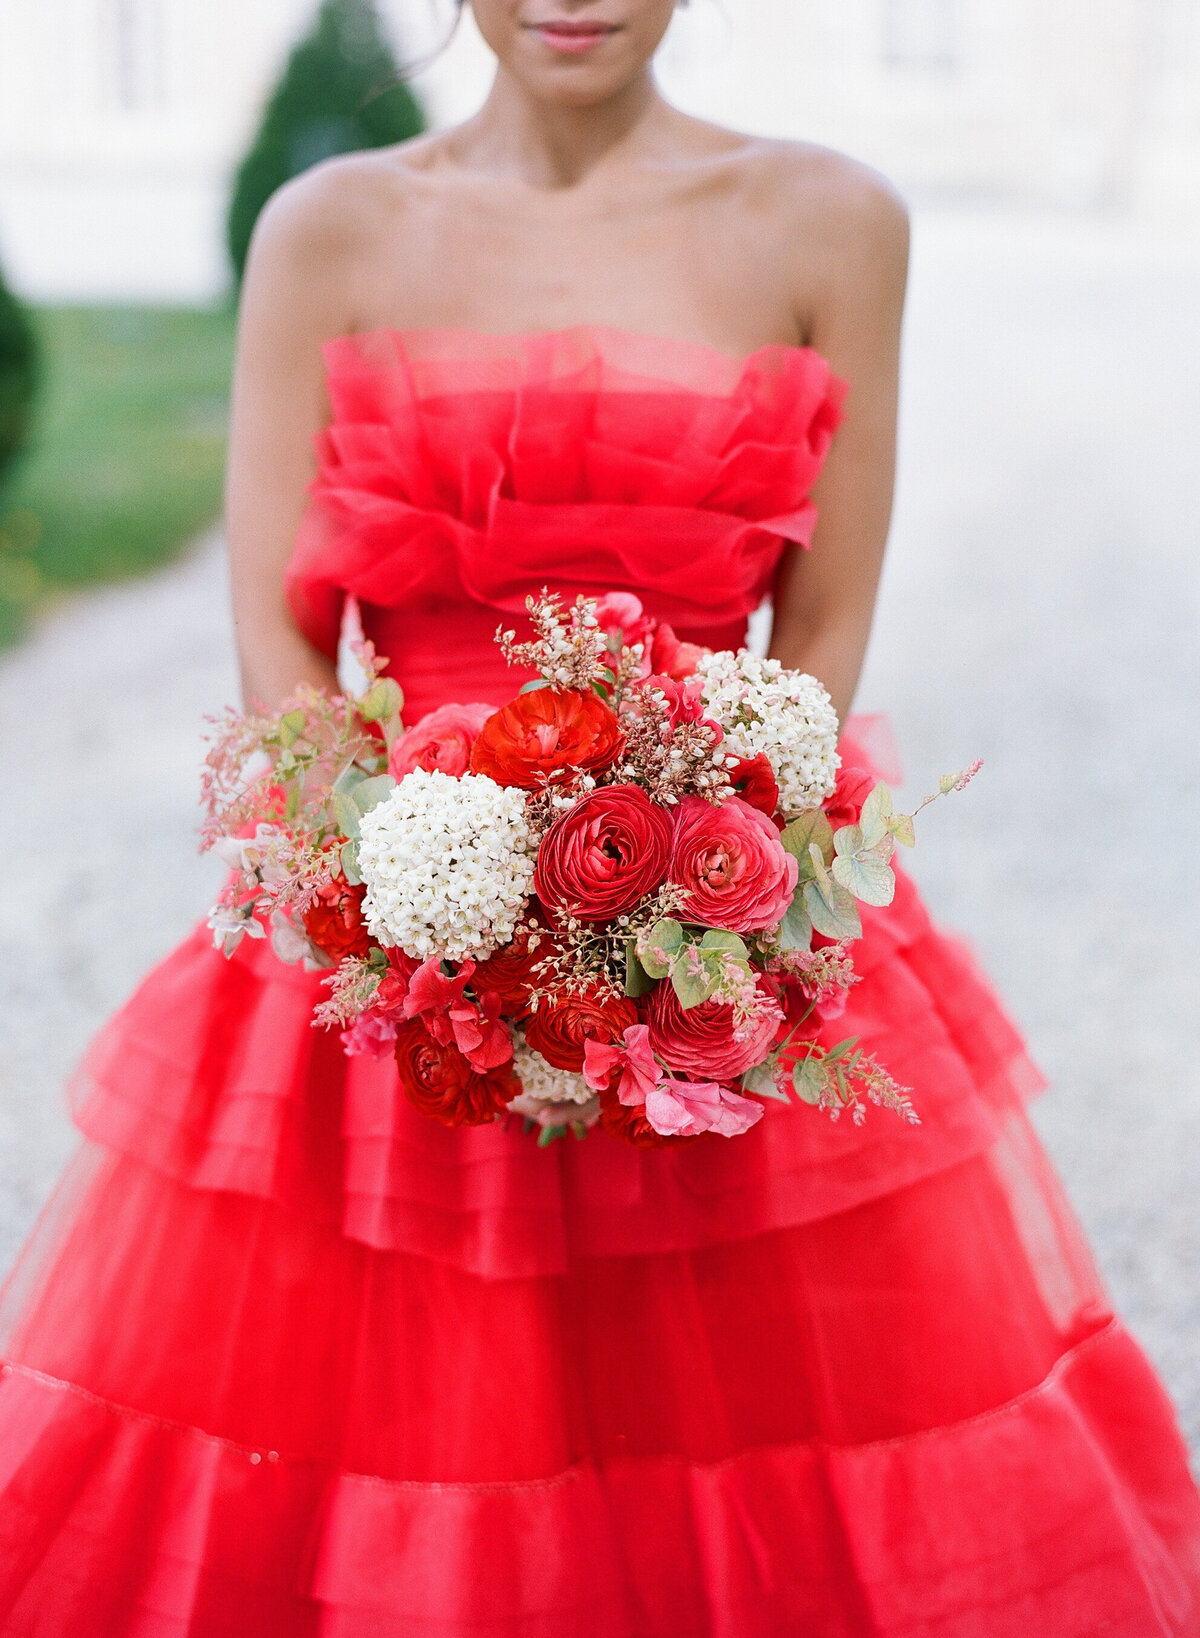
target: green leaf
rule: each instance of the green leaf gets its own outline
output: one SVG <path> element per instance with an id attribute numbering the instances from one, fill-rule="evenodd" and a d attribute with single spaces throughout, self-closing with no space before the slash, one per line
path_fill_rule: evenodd
<path id="1" fill-rule="evenodd" d="M 638 942 L 638 957 L 645 971 L 654 979 L 662 979 L 669 976 L 675 959 L 684 945 L 684 930 L 679 922 L 670 917 L 659 919 Z"/>
<path id="2" fill-rule="evenodd" d="M 744 1091 L 760 1096 L 772 1098 L 785 1103 L 789 1101 L 787 1094 L 779 1089 L 775 1082 L 775 1065 L 769 1060 L 745 1072 L 741 1082 Z"/>
<path id="3" fill-rule="evenodd" d="M 793 1088 L 797 1097 L 803 1102 L 812 1106 L 819 1105 L 825 1079 L 821 1059 L 814 1054 L 810 1054 L 796 1063 L 793 1068 L 792 1077 Z"/>
<path id="4" fill-rule="evenodd" d="M 360 815 L 364 815 L 386 798 L 396 786 L 396 781 L 389 773 L 364 779 L 353 788 L 351 798 Z"/>
<path id="5" fill-rule="evenodd" d="M 344 792 L 348 794 L 368 777 L 355 762 L 351 762 L 342 771 L 334 782 L 332 788 L 336 792 Z"/>
<path id="6" fill-rule="evenodd" d="M 840 884 L 826 876 L 827 889 L 817 880 L 806 882 L 803 890 L 804 906 L 816 930 L 826 937 L 840 941 L 858 939 L 862 934 L 861 920 L 853 896 Z"/>
<path id="7" fill-rule="evenodd" d="M 915 845 L 915 828 L 912 816 L 905 814 L 894 814 L 889 822 L 888 828 L 895 840 L 904 846 L 910 848 Z"/>
<path id="8" fill-rule="evenodd" d="M 851 1037 L 843 1040 L 831 1048 L 824 1051 L 824 1062 L 828 1064 L 836 1062 L 853 1053 L 858 1046 L 861 1037 Z"/>
<path id="9" fill-rule="evenodd" d="M 547 680 L 540 678 L 528 681 L 524 684 L 519 691 L 521 694 L 539 690 L 550 686 Z"/>
<path id="10" fill-rule="evenodd" d="M 868 853 L 860 852 L 854 855 L 836 858 L 832 867 L 832 874 L 836 881 L 856 899 L 871 906 L 884 907 L 890 904 L 894 897 L 896 885 L 894 873 L 888 864 Z"/>
<path id="11" fill-rule="evenodd" d="M 834 851 L 838 857 L 859 852 L 864 846 L 864 835 L 862 827 L 858 825 L 847 825 L 838 829 L 834 836 Z"/>
<path id="12" fill-rule="evenodd" d="M 547 1148 L 560 1139 L 565 1139 L 568 1134 L 568 1125 L 542 1126 L 537 1143 L 539 1149 Z"/>
<path id="13" fill-rule="evenodd" d="M 676 961 L 671 970 L 671 982 L 682 1008 L 686 1011 L 698 1006 L 710 998 L 714 986 L 711 975 L 703 963 L 698 964 L 698 969 L 694 970 L 691 962 L 681 959 Z"/>
<path id="14" fill-rule="evenodd" d="M 636 949 L 636 941 L 632 938 L 626 943 L 625 956 L 625 978 L 624 989 L 626 996 L 636 999 L 648 994 L 655 988 L 656 980 L 648 973 L 638 957 Z"/>
<path id="15" fill-rule="evenodd" d="M 804 888 L 799 886 L 781 925 L 780 938 L 781 947 L 785 950 L 808 950 L 811 946 L 813 931 L 813 924 L 804 904 L 803 896 Z"/>
<path id="16" fill-rule="evenodd" d="M 875 785 L 863 805 L 860 817 L 860 825 L 863 832 L 865 845 L 871 847 L 889 832 L 889 822 L 893 813 L 893 797 L 888 786 L 881 782 Z"/>
<path id="17" fill-rule="evenodd" d="M 812 879 L 811 849 L 815 844 L 823 859 L 831 857 L 833 846 L 833 830 L 827 815 L 820 809 L 815 809 L 801 815 L 784 829 L 780 838 L 783 848 L 797 858 L 799 865 L 799 878 L 801 882 Z"/>
<path id="18" fill-rule="evenodd" d="M 335 790 L 332 798 L 334 815 L 339 831 L 351 841 L 356 843 L 360 837 L 360 812 L 352 796 L 341 791 Z"/>
<path id="19" fill-rule="evenodd" d="M 743 959 L 748 959 L 748 949 L 745 943 L 738 935 L 723 929 L 711 929 L 705 932 L 700 944 L 701 951 L 731 952 Z"/>
<path id="20" fill-rule="evenodd" d="M 358 869 L 358 849 L 356 841 L 348 840 L 341 845 L 340 856 L 342 872 L 349 884 L 354 886 L 361 885 L 362 879 Z"/>
<path id="21" fill-rule="evenodd" d="M 359 716 L 366 722 L 385 722 L 399 715 L 404 705 L 404 694 L 399 684 L 393 678 L 379 677 L 356 703 Z"/>
<path id="22" fill-rule="evenodd" d="M 278 731 L 280 743 L 285 749 L 295 744 L 306 724 L 306 714 L 303 709 L 295 709 L 285 714 L 280 718 Z"/>

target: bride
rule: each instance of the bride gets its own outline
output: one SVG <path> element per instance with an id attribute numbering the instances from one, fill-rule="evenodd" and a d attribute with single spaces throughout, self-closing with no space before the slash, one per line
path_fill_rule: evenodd
<path id="1" fill-rule="evenodd" d="M 309 1024 L 321 982 L 249 941 L 222 962 L 203 926 L 156 970 L 92 1046 L 73 1088 L 84 1144 L 5 1289 L 0 1393 L 0 1634 L 36 1638 L 974 1638 L 1200 1635 L 1200 1504 L 1165 1393 L 1108 1304 L 1079 1231 L 1023 1112 L 1038 1078 L 984 980 L 903 883 L 892 910 L 868 920 L 840 1036 L 859 1035 L 914 1096 L 923 1124 L 838 1123 L 774 1104 L 744 1138 L 638 1150 L 604 1133 L 541 1150 L 513 1122 L 449 1130 L 404 1103 L 392 1064 L 352 1056 Z M 512 690 L 491 632 L 534 590 L 634 593 L 686 641 L 736 648 L 762 595 L 774 597 L 773 654 L 823 680 L 845 721 L 867 643 L 890 512 L 907 233 L 904 209 L 881 178 L 823 149 L 746 138 L 682 115 L 660 98 L 650 69 L 674 0 L 472 0 L 499 71 L 481 114 L 453 131 L 323 165 L 278 194 L 261 221 L 244 290 L 228 483 L 234 607 L 246 695 L 274 706 L 304 681 L 330 687 L 346 598 L 404 689 L 409 723 L 446 701 L 502 703 Z M 850 727 L 841 747 L 847 768 L 870 766 Z"/>

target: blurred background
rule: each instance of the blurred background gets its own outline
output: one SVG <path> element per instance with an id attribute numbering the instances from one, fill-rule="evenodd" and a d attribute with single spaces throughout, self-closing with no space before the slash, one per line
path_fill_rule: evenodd
<path id="1" fill-rule="evenodd" d="M 981 754 L 989 765 L 968 794 L 931 812 L 915 867 L 937 914 L 969 933 L 1009 1000 L 1053 1086 L 1036 1117 L 1090 1230 L 1115 1296 L 1168 1378 L 1194 1443 L 1200 1446 L 1200 1073 L 1196 802 L 1200 791 L 1200 459 L 1200 0 L 693 0 L 678 16 L 659 59 L 663 87 L 684 108 L 747 130 L 825 141 L 878 165 L 913 203 L 915 236 L 897 520 L 861 705 L 889 712 L 914 794 Z M 0 857 L 0 1262 L 16 1249 L 72 1142 L 60 1087 L 92 1029 L 204 910 L 215 875 L 193 852 L 200 718 L 235 695 L 218 523 L 237 274 L 253 220 L 274 186 L 320 158 L 467 116 L 486 93 L 491 61 L 467 18 L 450 47 L 404 85 L 395 68 L 425 60 L 449 32 L 446 0 L 0 0 Z"/>

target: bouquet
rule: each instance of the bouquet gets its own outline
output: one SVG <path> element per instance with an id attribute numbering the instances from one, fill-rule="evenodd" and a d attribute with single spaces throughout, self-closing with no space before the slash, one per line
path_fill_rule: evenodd
<path id="1" fill-rule="evenodd" d="M 893 851 L 914 842 L 913 816 L 897 812 L 887 785 L 839 764 L 837 717 L 817 680 L 746 652 L 712 652 L 681 641 L 627 593 L 564 602 L 547 592 L 528 600 L 533 639 L 496 632 L 506 658 L 537 673 L 504 707 L 446 704 L 405 729 L 402 692 L 368 643 L 357 648 L 367 685 L 357 697 L 304 689 L 276 715 L 230 711 L 218 721 L 205 767 L 205 839 L 232 871 L 209 920 L 217 946 L 229 956 L 243 937 L 271 938 L 279 958 L 327 971 L 328 997 L 315 1008 L 314 1022 L 339 1029 L 346 1053 L 394 1057 L 402 1091 L 422 1113 L 451 1126 L 521 1116 L 543 1145 L 596 1125 L 638 1146 L 743 1134 L 764 1115 L 764 1099 L 796 1101 L 861 1121 L 870 1102 L 918 1121 L 907 1093 L 855 1038 L 820 1044 L 856 979 L 851 948 L 862 932 L 859 904 L 885 908 L 894 897 Z M 980 764 L 942 781 L 937 796 L 965 786 Z"/>

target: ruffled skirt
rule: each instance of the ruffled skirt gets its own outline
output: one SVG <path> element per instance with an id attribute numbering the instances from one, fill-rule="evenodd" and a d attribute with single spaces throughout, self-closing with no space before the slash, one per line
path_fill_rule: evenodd
<path id="1" fill-rule="evenodd" d="M 86 1140 L 5 1290 L 0 1394 L 0 1634 L 23 1638 L 814 1638 L 1131 1638 L 1200 1634 L 1200 1505 L 1167 1396 L 1108 1306 L 1085 1244 L 1022 1110 L 1037 1077 L 965 950 L 935 932 L 908 883 L 891 913 L 870 920 L 858 965 L 865 975 L 835 1033 L 859 1035 L 912 1091 L 924 1123 L 913 1131 L 876 1110 L 863 1128 L 775 1105 L 747 1136 L 646 1153 L 600 1134 L 540 1151 L 518 1126 L 449 1131 L 424 1120 L 399 1099 L 391 1066 L 343 1056 L 308 1020 L 318 983 L 251 944 L 223 963 L 201 930 L 155 971 L 95 1044 L 75 1084 L 75 1114 Z"/>

